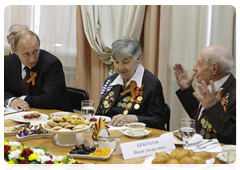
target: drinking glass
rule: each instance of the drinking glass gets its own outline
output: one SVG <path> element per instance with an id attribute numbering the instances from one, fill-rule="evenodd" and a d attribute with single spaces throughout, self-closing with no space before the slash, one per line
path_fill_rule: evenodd
<path id="1" fill-rule="evenodd" d="M 228 163 L 231 164 L 235 162 L 236 160 L 236 150 L 228 150 Z"/>
<path id="2" fill-rule="evenodd" d="M 196 131 L 195 128 L 195 120 L 193 119 L 185 118 L 180 120 L 180 125 L 179 132 L 180 134 L 184 139 L 186 145 L 187 151 L 188 149 L 188 140 L 193 137 Z"/>
<path id="3" fill-rule="evenodd" d="M 89 120 L 93 117 L 91 116 L 94 116 L 95 113 L 94 102 L 93 100 L 83 100 L 81 103 L 82 108 L 81 109 L 82 116 L 86 119 Z"/>

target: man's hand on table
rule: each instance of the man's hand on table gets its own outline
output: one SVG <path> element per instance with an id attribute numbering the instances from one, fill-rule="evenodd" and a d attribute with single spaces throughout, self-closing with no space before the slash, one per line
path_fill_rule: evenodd
<path id="1" fill-rule="evenodd" d="M 19 111 L 19 109 L 24 109 L 22 110 L 26 111 L 30 109 L 30 107 L 27 102 L 21 99 L 17 98 L 15 100 L 14 98 L 11 102 L 10 106 L 16 110 Z"/>
<path id="2" fill-rule="evenodd" d="M 134 122 L 138 122 L 138 119 L 136 115 L 127 115 L 119 114 L 115 116 L 114 116 L 110 122 L 110 125 L 115 126 L 119 126 L 117 127 L 122 126 L 125 125 L 123 124 Z"/>

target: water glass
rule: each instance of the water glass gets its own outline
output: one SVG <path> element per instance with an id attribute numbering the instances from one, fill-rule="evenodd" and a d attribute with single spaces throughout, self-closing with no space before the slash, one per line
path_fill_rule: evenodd
<path id="1" fill-rule="evenodd" d="M 231 164 L 235 162 L 236 160 L 236 150 L 228 150 L 228 163 Z"/>
<path id="2" fill-rule="evenodd" d="M 81 103 L 82 109 L 81 107 L 81 112 L 83 117 L 88 120 L 90 120 L 92 116 L 94 116 L 95 113 L 94 102 L 93 100 L 83 100 Z"/>
<path id="3" fill-rule="evenodd" d="M 184 118 L 185 119 L 181 119 L 180 122 L 180 126 L 179 131 L 180 135 L 184 138 L 187 150 L 188 150 L 188 139 L 192 138 L 194 135 L 196 131 L 195 128 L 195 121 L 194 119 Z"/>

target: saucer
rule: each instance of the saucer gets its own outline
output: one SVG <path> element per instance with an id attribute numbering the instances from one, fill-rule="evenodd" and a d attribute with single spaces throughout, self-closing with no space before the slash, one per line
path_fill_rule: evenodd
<path id="1" fill-rule="evenodd" d="M 218 154 L 217 154 L 216 158 L 226 163 L 227 163 L 227 159 L 223 154 L 223 152 L 222 152 Z"/>
<path id="2" fill-rule="evenodd" d="M 149 136 L 151 134 L 149 133 L 150 131 L 145 129 L 142 133 L 137 133 L 135 134 L 127 129 L 125 130 L 119 130 L 127 136 L 133 138 L 142 138 L 146 136 Z"/>

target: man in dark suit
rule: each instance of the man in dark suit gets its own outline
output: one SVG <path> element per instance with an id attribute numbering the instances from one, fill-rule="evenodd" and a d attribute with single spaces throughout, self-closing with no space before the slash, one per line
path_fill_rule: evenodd
<path id="1" fill-rule="evenodd" d="M 11 51 L 3 54 L 5 55 L 3 56 L 7 56 L 13 53 L 14 53 L 14 38 L 17 33 L 24 30 L 29 30 L 28 26 L 25 24 L 19 23 L 15 23 L 11 25 L 9 29 L 9 35 L 7 35 L 7 39 L 9 46 L 10 44 Z"/>
<path id="2" fill-rule="evenodd" d="M 15 54 L 12 54 L 7 57 L 4 57 L 4 104 L 12 106 L 13 108 L 17 110 L 20 108 L 24 110 L 28 110 L 32 107 L 46 109 L 57 109 L 65 111 L 73 111 L 70 104 L 67 93 L 64 75 L 61 62 L 58 58 L 47 52 L 39 49 L 40 45 L 40 41 L 38 37 L 35 33 L 31 31 L 26 30 L 20 32 L 15 36 L 14 41 L 14 48 Z"/>
<path id="3" fill-rule="evenodd" d="M 203 137 L 208 139 L 213 138 L 217 138 L 221 142 L 227 144 L 236 144 L 236 80 L 231 73 L 234 63 L 232 57 L 227 49 L 222 46 L 218 45 L 213 45 L 203 49 L 200 54 L 198 58 L 198 63 L 194 66 L 192 75 L 190 76 L 187 75 L 181 64 L 176 64 L 173 66 L 175 75 L 180 88 L 176 93 L 183 106 L 188 114 L 191 118 L 196 120 L 196 132 L 202 135 Z M 195 75 L 199 84 L 197 86 L 200 92 L 201 96 L 196 93 L 191 85 Z"/>

